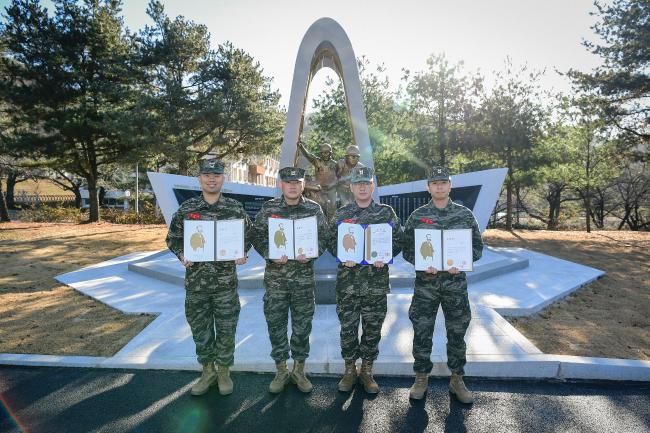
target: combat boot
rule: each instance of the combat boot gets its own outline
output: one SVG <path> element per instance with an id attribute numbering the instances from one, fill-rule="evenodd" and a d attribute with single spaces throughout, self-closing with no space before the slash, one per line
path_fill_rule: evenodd
<path id="1" fill-rule="evenodd" d="M 269 386 L 269 392 L 276 394 L 282 392 L 284 388 L 290 379 L 286 361 L 280 361 L 276 363 L 277 372 L 275 376 Z"/>
<path id="2" fill-rule="evenodd" d="M 196 396 L 205 394 L 208 390 L 210 386 L 216 382 L 217 378 L 217 374 L 213 363 L 209 361 L 209 363 L 203 365 L 202 375 L 201 376 L 197 383 L 194 384 L 191 389 L 191 394 Z"/>
<path id="3" fill-rule="evenodd" d="M 363 385 L 366 392 L 371 394 L 375 394 L 379 393 L 379 387 L 373 377 L 372 370 L 373 362 L 366 360 L 362 360 L 361 370 L 359 376 L 359 380 Z"/>
<path id="4" fill-rule="evenodd" d="M 217 378 L 219 393 L 222 395 L 228 395 L 232 393 L 234 388 L 233 382 L 230 377 L 229 366 L 223 366 L 219 365 L 217 368 Z"/>
<path id="5" fill-rule="evenodd" d="M 292 382 L 296 385 L 301 392 L 306 393 L 311 392 L 313 388 L 312 384 L 306 376 L 304 371 L 305 361 L 294 361 L 293 369 L 291 373 L 291 378 Z"/>
<path id="6" fill-rule="evenodd" d="M 428 373 L 417 372 L 416 374 L 414 383 L 410 389 L 409 398 L 418 400 L 423 399 L 426 393 L 428 386 Z"/>
<path id="7" fill-rule="evenodd" d="M 463 380 L 463 376 L 458 374 L 452 373 L 450 380 L 449 387 L 450 392 L 461 402 L 467 404 L 473 403 L 473 395 L 466 387 Z"/>
<path id="8" fill-rule="evenodd" d="M 356 364 L 355 360 L 345 360 L 345 372 L 342 378 L 338 384 L 338 390 L 343 392 L 347 392 L 351 391 L 354 387 L 357 381 L 357 375 Z"/>

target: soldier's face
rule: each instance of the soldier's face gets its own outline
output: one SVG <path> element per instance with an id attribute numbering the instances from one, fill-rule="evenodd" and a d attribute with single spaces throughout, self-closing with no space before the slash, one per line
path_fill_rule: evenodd
<path id="1" fill-rule="evenodd" d="M 205 173 L 198 176 L 199 181 L 202 191 L 209 194 L 215 194 L 220 192 L 222 188 L 224 181 L 224 174 Z"/>
<path id="2" fill-rule="evenodd" d="M 373 192 L 375 188 L 374 182 L 360 182 L 358 183 L 354 183 L 350 185 L 351 190 L 353 194 L 355 201 L 365 202 L 371 199 Z"/>
<path id="3" fill-rule="evenodd" d="M 280 181 L 280 187 L 283 195 L 286 199 L 290 200 L 294 200 L 298 198 L 302 193 L 304 189 L 304 180 L 301 181 L 297 180 L 293 180 L 291 181 Z"/>
<path id="4" fill-rule="evenodd" d="M 451 189 L 451 182 L 447 181 L 433 181 L 427 183 L 428 190 L 431 195 L 432 199 L 437 200 L 441 200 L 449 197 Z"/>
<path id="5" fill-rule="evenodd" d="M 321 158 L 325 160 L 330 159 L 331 157 L 332 152 L 328 149 L 322 149 L 320 152 Z"/>
<path id="6" fill-rule="evenodd" d="M 353 166 L 357 164 L 359 160 L 359 156 L 355 155 L 346 155 L 345 157 L 347 165 Z"/>

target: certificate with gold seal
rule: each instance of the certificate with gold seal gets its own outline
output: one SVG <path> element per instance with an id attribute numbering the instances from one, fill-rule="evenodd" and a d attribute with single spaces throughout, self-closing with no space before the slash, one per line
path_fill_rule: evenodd
<path id="1" fill-rule="evenodd" d="M 245 257 L 244 223 L 244 219 L 233 219 L 231 220 L 220 220 L 216 221 L 215 229 L 216 239 L 216 261 L 233 261 Z"/>
<path id="2" fill-rule="evenodd" d="M 450 230 L 443 230 L 442 238 L 443 258 L 443 270 L 448 270 L 455 267 L 462 271 L 473 271 L 472 229 L 452 229 Z"/>

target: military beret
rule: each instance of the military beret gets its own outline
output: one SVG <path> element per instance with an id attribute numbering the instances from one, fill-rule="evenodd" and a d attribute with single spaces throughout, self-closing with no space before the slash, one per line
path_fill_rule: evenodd
<path id="1" fill-rule="evenodd" d="M 350 183 L 373 182 L 374 171 L 371 167 L 356 167 L 352 170 Z"/>
<path id="2" fill-rule="evenodd" d="M 285 167 L 279 170 L 280 181 L 281 180 L 286 182 L 290 181 L 303 180 L 305 176 L 305 170 L 301 168 L 297 167 Z"/>
<path id="3" fill-rule="evenodd" d="M 200 166 L 200 171 L 199 169 L 200 174 L 214 173 L 215 174 L 223 174 L 225 166 L 223 162 L 218 159 L 212 158 L 210 159 L 205 159 L 201 161 Z"/>
<path id="4" fill-rule="evenodd" d="M 428 175 L 428 182 L 439 181 L 451 181 L 449 171 L 446 167 L 442 166 L 433 166 L 430 171 Z"/>

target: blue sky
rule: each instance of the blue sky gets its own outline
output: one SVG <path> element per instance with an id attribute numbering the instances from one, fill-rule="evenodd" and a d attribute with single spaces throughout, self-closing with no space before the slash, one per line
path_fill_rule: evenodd
<path id="1" fill-rule="evenodd" d="M 581 45 L 582 39 L 596 40 L 590 27 L 596 20 L 588 13 L 595 10 L 591 0 L 459 0 L 451 1 L 429 0 L 370 1 L 352 0 L 275 0 L 163 0 L 168 16 L 182 15 L 209 28 L 213 45 L 229 40 L 237 47 L 245 49 L 261 63 L 267 75 L 274 77 L 274 85 L 281 92 L 283 105 L 288 105 L 294 63 L 299 44 L 307 28 L 318 18 L 328 16 L 338 21 L 346 31 L 357 56 L 365 55 L 373 63 L 384 63 L 392 84 L 397 88 L 403 69 L 418 70 L 424 68 L 426 58 L 432 53 L 444 52 L 451 61 L 464 60 L 467 70 L 479 69 L 489 78 L 491 71 L 501 68 L 507 55 L 515 65 L 526 63 L 531 67 L 548 71 L 541 84 L 546 88 L 568 91 L 570 86 L 566 79 L 558 76 L 553 70 L 565 71 L 570 68 L 590 70 L 601 62 Z M 127 26 L 133 31 L 150 22 L 145 12 L 147 0 L 125 0 L 124 16 Z M 336 76 L 328 70 L 320 70 L 310 90 L 310 96 L 320 91 L 327 75 Z M 3 9 L 10 1 L 0 0 Z"/>

